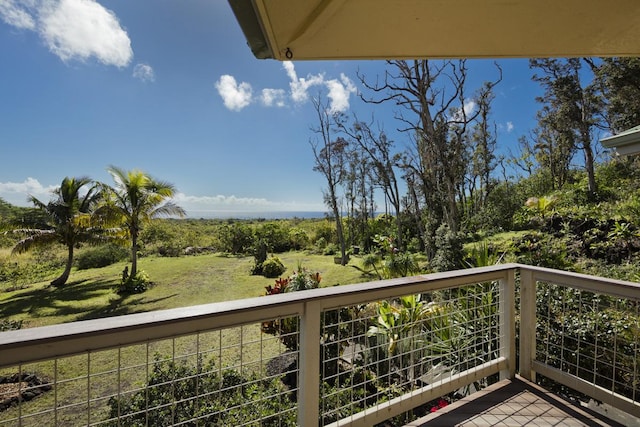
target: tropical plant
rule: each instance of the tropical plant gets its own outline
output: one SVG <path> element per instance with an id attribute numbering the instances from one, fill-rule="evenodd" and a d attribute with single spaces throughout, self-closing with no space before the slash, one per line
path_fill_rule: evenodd
<path id="1" fill-rule="evenodd" d="M 367 275 L 371 275 L 372 272 L 375 272 L 375 276 L 380 280 L 383 280 L 382 257 L 378 254 L 372 254 L 366 254 L 362 259 L 363 268 L 360 270 Z M 354 267 L 359 269 L 356 265 Z"/>
<path id="2" fill-rule="evenodd" d="M 321 280 L 319 272 L 311 273 L 299 263 L 296 271 L 290 277 L 276 279 L 274 286 L 270 285 L 266 287 L 266 295 L 272 295 L 298 291 L 318 288 Z M 282 343 L 291 351 L 296 351 L 298 346 L 298 321 L 296 317 L 289 317 L 269 321 L 262 324 L 262 332 L 279 337 Z"/>
<path id="3" fill-rule="evenodd" d="M 297 270 L 290 276 L 285 292 L 290 292 L 313 289 L 318 288 L 321 280 L 321 276 L 319 272 L 311 273 L 298 262 Z"/>
<path id="4" fill-rule="evenodd" d="M 470 268 L 477 267 L 482 267 L 500 264 L 505 256 L 505 252 L 499 254 L 493 251 L 487 240 L 474 244 L 469 253 L 468 257 L 465 261 Z"/>
<path id="5" fill-rule="evenodd" d="M 135 278 L 137 274 L 137 261 L 139 245 L 139 236 L 143 226 L 154 218 L 175 216 L 184 218 L 185 210 L 170 200 L 175 195 L 175 189 L 173 185 L 167 182 L 156 180 L 146 173 L 139 170 L 126 171 L 114 166 L 109 166 L 108 171 L 112 176 L 115 183 L 114 188 L 104 184 L 104 197 L 103 202 L 96 210 L 95 215 L 109 223 L 121 226 L 131 241 L 131 269 L 129 277 Z"/>
<path id="6" fill-rule="evenodd" d="M 67 282 L 73 264 L 74 250 L 77 245 L 83 242 L 95 243 L 104 241 L 104 236 L 101 229 L 95 226 L 91 219 L 91 213 L 101 196 L 98 186 L 88 177 L 69 178 L 65 176 L 60 186 L 53 191 L 54 199 L 45 204 L 34 196 L 30 196 L 30 201 L 40 210 L 46 213 L 47 217 L 46 228 L 24 228 L 13 230 L 14 233 L 26 234 L 28 236 L 16 243 L 13 249 L 13 253 L 21 253 L 36 247 L 40 247 L 56 243 L 64 245 L 67 249 L 67 259 L 64 272 L 50 283 L 54 286 L 61 286 Z M 88 191 L 82 191 L 88 186 Z"/>
<path id="7" fill-rule="evenodd" d="M 630 249 L 632 245 L 633 240 L 639 238 L 639 233 L 635 230 L 633 230 L 631 223 L 625 222 L 615 221 L 613 228 L 607 235 L 608 238 L 620 244 L 625 252 L 627 252 L 628 256 L 628 261 L 630 261 L 632 253 Z"/>
<path id="8" fill-rule="evenodd" d="M 214 366 L 213 359 L 205 363 L 199 358 L 196 366 L 163 359 L 157 354 L 145 388 L 124 397 L 109 399 L 109 419 L 120 417 L 117 421 L 107 421 L 106 426 L 134 426 L 149 425 L 162 426 L 177 423 L 184 425 L 199 425 L 192 420 L 198 420 L 203 425 L 219 426 L 228 425 L 295 426 L 295 403 L 289 398 L 290 393 L 279 377 L 263 378 L 254 373 L 239 372 L 231 369 L 220 369 Z M 200 396 L 194 400 L 193 396 Z"/>
<path id="9" fill-rule="evenodd" d="M 366 356 L 368 362 L 374 365 L 377 376 L 399 375 L 398 383 L 403 384 L 408 380 L 414 380 L 426 372 L 428 367 L 422 363 L 425 355 L 423 351 L 428 344 L 425 340 L 426 325 L 425 321 L 429 316 L 431 304 L 423 301 L 420 294 L 404 296 L 395 301 L 382 301 L 377 304 L 377 317 L 367 332 L 368 341 Z"/>
<path id="10" fill-rule="evenodd" d="M 552 212 L 557 202 L 557 198 L 553 196 L 547 197 L 543 196 L 541 197 L 530 197 L 525 203 L 526 207 L 527 207 L 537 214 L 539 214 L 544 221 L 546 215 Z"/>

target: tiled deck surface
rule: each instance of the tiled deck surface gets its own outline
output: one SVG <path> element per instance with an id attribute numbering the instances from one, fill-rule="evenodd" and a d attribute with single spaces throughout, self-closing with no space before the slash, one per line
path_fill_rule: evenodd
<path id="1" fill-rule="evenodd" d="M 625 427 L 620 424 L 585 408 L 573 404 L 532 383 L 520 378 L 502 381 L 409 424 L 404 427 L 437 427 L 460 426 L 468 427 L 509 426 L 560 426 L 564 427 L 593 426 L 606 426 Z"/>

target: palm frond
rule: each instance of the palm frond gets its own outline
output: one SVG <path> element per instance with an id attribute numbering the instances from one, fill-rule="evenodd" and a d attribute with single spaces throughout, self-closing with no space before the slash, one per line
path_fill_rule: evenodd
<path id="1" fill-rule="evenodd" d="M 29 250 L 34 247 L 40 247 L 47 246 L 54 243 L 59 242 L 59 237 L 55 231 L 51 230 L 30 230 L 30 235 L 16 243 L 16 244 L 12 250 L 12 253 L 23 253 Z"/>
<path id="2" fill-rule="evenodd" d="M 186 212 L 184 209 L 173 202 L 169 201 L 158 207 L 153 210 L 150 217 L 158 217 L 162 216 L 169 217 L 173 216 L 182 217 L 186 216 Z"/>

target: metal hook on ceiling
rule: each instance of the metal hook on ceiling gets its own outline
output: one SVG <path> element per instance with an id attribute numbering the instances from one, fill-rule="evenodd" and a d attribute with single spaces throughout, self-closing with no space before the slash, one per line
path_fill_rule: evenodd
<path id="1" fill-rule="evenodd" d="M 289 49 L 291 48 L 287 48 L 285 52 L 285 57 L 290 60 L 293 58 L 293 52 Z"/>

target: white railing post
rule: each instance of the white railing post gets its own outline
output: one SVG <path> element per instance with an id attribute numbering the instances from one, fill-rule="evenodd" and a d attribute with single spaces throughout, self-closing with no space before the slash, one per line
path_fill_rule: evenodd
<path id="1" fill-rule="evenodd" d="M 509 379 L 515 377 L 515 370 L 516 366 L 515 361 L 516 354 L 515 347 L 515 270 L 511 269 L 506 272 L 507 278 L 499 280 L 499 312 L 500 350 L 500 356 L 507 360 L 507 369 L 500 371 L 500 379 Z"/>
<path id="2" fill-rule="evenodd" d="M 534 280 L 533 271 L 520 267 L 520 308 L 519 349 L 520 353 L 519 358 L 519 372 L 522 377 L 531 381 L 535 381 L 535 374 L 532 369 L 532 363 L 535 357 L 536 339 L 536 281 Z"/>
<path id="3" fill-rule="evenodd" d="M 311 300 L 304 303 L 304 311 L 301 316 L 300 323 L 300 340 L 298 358 L 298 404 L 297 425 L 302 426 L 317 426 L 319 418 L 319 403 L 320 397 L 319 393 L 320 381 L 320 340 L 321 318 L 322 313 L 319 302 L 315 300 Z"/>

